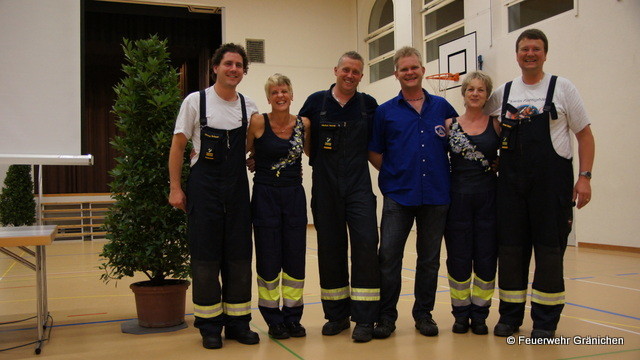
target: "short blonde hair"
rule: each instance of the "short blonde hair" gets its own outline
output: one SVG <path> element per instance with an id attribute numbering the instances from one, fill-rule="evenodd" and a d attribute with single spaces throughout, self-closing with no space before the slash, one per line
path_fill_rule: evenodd
<path id="1" fill-rule="evenodd" d="M 393 57 L 394 65 L 394 67 L 397 71 L 397 67 L 399 59 L 405 57 L 409 57 L 415 55 L 422 66 L 422 58 L 420 52 L 415 48 L 409 46 L 405 46 L 398 50 L 396 52 Z"/>
<path id="2" fill-rule="evenodd" d="M 288 88 L 290 93 L 293 93 L 292 86 L 290 79 L 286 76 L 282 74 L 279 73 L 275 73 L 268 78 L 265 84 L 265 93 L 268 99 L 269 97 L 269 91 L 272 86 L 277 86 L 286 85 Z"/>
<path id="3" fill-rule="evenodd" d="M 461 85 L 461 94 L 464 96 L 467 89 L 471 81 L 475 79 L 478 79 L 483 82 L 486 88 L 487 94 L 487 99 L 491 95 L 493 87 L 491 78 L 488 74 L 482 71 L 472 71 L 466 75 Z"/>

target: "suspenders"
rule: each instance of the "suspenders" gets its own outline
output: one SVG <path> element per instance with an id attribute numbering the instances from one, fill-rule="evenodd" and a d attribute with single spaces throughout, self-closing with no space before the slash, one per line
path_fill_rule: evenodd
<path id="1" fill-rule="evenodd" d="M 199 90 L 200 98 L 200 104 L 199 108 L 200 116 L 200 122 L 201 128 L 207 126 L 206 111 L 206 99 L 205 90 Z M 246 105 L 244 97 L 242 94 L 238 93 L 241 101 L 242 119 L 242 124 L 246 126 L 248 122 L 247 112 L 246 109 Z"/>
<path id="2" fill-rule="evenodd" d="M 513 145 L 511 142 L 511 133 L 514 128 L 524 122 L 530 122 L 531 118 L 519 119 L 508 119 L 506 116 L 508 111 L 513 114 L 518 114 L 518 109 L 508 103 L 508 102 L 512 81 L 509 81 L 505 86 L 502 103 L 501 122 L 502 132 L 502 136 L 500 148 L 506 150 L 512 149 Z M 556 120 L 558 116 L 556 108 L 553 102 L 553 97 L 557 80 L 557 76 L 553 75 L 550 80 L 550 81 L 543 109 L 543 113 L 549 113 L 552 120 Z"/>

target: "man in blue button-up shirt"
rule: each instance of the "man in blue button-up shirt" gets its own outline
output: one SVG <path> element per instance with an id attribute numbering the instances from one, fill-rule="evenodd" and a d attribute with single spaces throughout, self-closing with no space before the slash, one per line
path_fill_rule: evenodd
<path id="1" fill-rule="evenodd" d="M 431 315 L 435 302 L 441 243 L 449 202 L 449 163 L 447 155 L 447 138 L 444 123 L 447 118 L 457 117 L 455 110 L 444 98 L 428 94 L 422 87 L 425 70 L 419 53 L 415 48 L 405 47 L 396 52 L 394 57 L 395 75 L 402 87 L 399 95 L 378 107 L 375 114 L 373 134 L 369 147 L 370 161 L 379 171 L 379 185 L 384 197 L 381 231 L 381 241 L 379 253 L 381 277 L 381 290 L 380 319 L 374 330 L 374 338 L 386 338 L 394 331 L 398 313 L 396 308 L 401 288 L 401 273 L 403 253 L 407 238 L 415 220 L 417 227 L 417 261 L 415 285 L 415 302 L 412 311 L 416 327 L 423 336 L 434 336 L 438 334 L 438 328 Z"/>

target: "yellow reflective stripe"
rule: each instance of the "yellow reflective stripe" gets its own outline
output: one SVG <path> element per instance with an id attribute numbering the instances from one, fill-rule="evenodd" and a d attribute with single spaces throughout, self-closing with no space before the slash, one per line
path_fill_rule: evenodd
<path id="1" fill-rule="evenodd" d="M 532 299 L 531 301 L 539 304 L 546 305 L 559 305 L 565 303 L 565 292 L 551 293 L 547 293 L 543 292 L 533 289 L 531 294 Z"/>
<path id="2" fill-rule="evenodd" d="M 292 277 L 285 273 L 283 273 L 282 288 L 283 300 L 283 304 L 288 307 L 294 307 L 303 305 L 303 297 L 304 279 L 300 280 Z"/>
<path id="3" fill-rule="evenodd" d="M 231 316 L 239 316 L 246 315 L 250 314 L 251 310 L 251 303 L 249 302 L 245 302 L 247 303 L 233 304 L 227 303 L 223 303 L 223 305 L 224 313 Z"/>
<path id="4" fill-rule="evenodd" d="M 345 287 L 333 289 L 327 289 L 321 288 L 321 299 L 324 300 L 340 300 L 349 298 L 349 287 L 347 286 Z"/>
<path id="5" fill-rule="evenodd" d="M 304 285 L 304 279 L 297 279 L 283 272 L 282 279 L 283 277 L 282 284 L 294 288 L 298 288 L 302 289 Z"/>
<path id="6" fill-rule="evenodd" d="M 525 303 L 526 301 L 526 293 L 527 293 L 526 289 L 524 290 L 507 290 L 499 289 L 499 297 L 501 301 L 509 302 L 514 303 Z"/>
<path id="7" fill-rule="evenodd" d="M 214 305 L 208 306 L 203 306 L 195 304 L 194 305 L 194 315 L 198 317 L 205 318 L 212 318 L 221 315 L 223 311 L 222 305 L 223 304 L 219 303 Z"/>
<path id="8" fill-rule="evenodd" d="M 270 281 L 265 280 L 258 275 L 257 280 L 259 295 L 259 305 L 268 307 L 272 308 L 274 307 L 278 307 L 279 303 L 280 295 L 280 274 L 274 280 Z"/>
<path id="9" fill-rule="evenodd" d="M 357 301 L 380 301 L 380 288 L 373 289 L 367 288 L 351 288 L 351 299 Z"/>
<path id="10" fill-rule="evenodd" d="M 472 299 L 472 303 L 479 306 L 489 306 L 494 293 L 495 280 L 485 281 L 480 278 L 476 275 L 474 278 L 471 297 Z"/>
<path id="11" fill-rule="evenodd" d="M 469 299 L 471 294 L 470 286 L 471 278 L 462 282 L 457 281 L 448 273 L 448 280 L 450 288 L 450 294 L 453 306 L 463 306 L 471 304 Z"/>

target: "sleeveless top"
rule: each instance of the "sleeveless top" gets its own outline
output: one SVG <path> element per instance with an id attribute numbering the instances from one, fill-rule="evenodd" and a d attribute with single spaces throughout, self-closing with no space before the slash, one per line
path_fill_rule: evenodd
<path id="1" fill-rule="evenodd" d="M 254 140 L 255 156 L 255 170 L 254 183 L 275 186 L 290 186 L 302 184 L 301 163 L 301 156 L 303 152 L 304 130 L 304 126 L 301 118 L 297 117 L 296 122 L 291 135 L 290 139 L 283 139 L 277 136 L 273 131 L 270 125 L 268 114 L 263 114 L 265 125 L 263 136 Z"/>
<path id="2" fill-rule="evenodd" d="M 451 191 L 458 193 L 469 194 L 480 193 L 495 190 L 496 182 L 496 174 L 491 168 L 491 164 L 497 157 L 497 150 L 499 145 L 500 139 L 493 126 L 493 121 L 490 117 L 486 128 L 480 135 L 470 135 L 466 134 L 458 122 L 456 117 L 452 121 L 449 139 L 450 156 L 451 166 Z"/>

